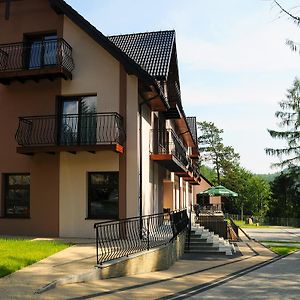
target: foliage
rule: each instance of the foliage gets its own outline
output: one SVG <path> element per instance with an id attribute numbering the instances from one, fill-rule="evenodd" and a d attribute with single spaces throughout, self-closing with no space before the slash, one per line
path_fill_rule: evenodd
<path id="1" fill-rule="evenodd" d="M 270 210 L 268 214 L 273 216 L 288 217 L 300 218 L 300 167 L 295 166 L 291 166 L 277 177 L 276 177 L 271 186 L 273 194 L 272 200 L 270 202 Z"/>
<path id="2" fill-rule="evenodd" d="M 208 122 L 205 121 L 197 123 L 200 133 L 198 140 L 199 149 L 201 153 L 202 160 L 211 164 L 217 175 L 217 183 L 220 184 L 221 179 L 221 175 L 223 174 L 231 168 L 238 164 L 239 158 L 239 154 L 235 153 L 233 148 L 229 146 L 225 146 L 222 139 L 221 135 L 224 131 L 222 129 L 218 129 L 213 122 Z"/>
<path id="3" fill-rule="evenodd" d="M 223 184 L 227 188 L 237 193 L 240 196 L 229 199 L 224 199 L 224 206 L 225 212 L 244 215 L 244 213 L 249 215 L 264 216 L 268 210 L 268 204 L 271 196 L 271 192 L 269 183 L 260 177 L 255 175 L 241 167 L 238 162 L 239 156 L 232 147 L 224 146 L 221 135 L 224 131 L 216 127 L 214 123 L 205 121 L 197 124 L 201 132 L 199 139 L 198 138 L 199 147 L 203 161 L 208 162 L 213 166 L 213 169 L 207 166 L 202 165 L 200 171 L 205 177 L 215 185 Z"/>
<path id="4" fill-rule="evenodd" d="M 247 201 L 249 202 L 248 209 L 251 209 L 252 213 L 256 216 L 264 216 L 267 212 L 269 208 L 269 202 L 271 198 L 271 191 L 269 183 L 257 176 L 253 175 L 249 178 L 248 184 L 250 188 L 250 189 Z"/>
<path id="5" fill-rule="evenodd" d="M 273 182 L 276 177 L 280 175 L 280 172 L 274 172 L 276 173 L 260 174 L 254 174 L 257 176 L 269 183 Z"/>
<path id="6" fill-rule="evenodd" d="M 300 24 L 300 17 L 296 16 L 293 12 L 292 10 L 297 8 L 297 6 L 289 10 L 283 7 L 277 0 L 273 0 L 273 2 L 280 10 L 280 15 L 283 14 L 284 14 L 290 18 L 298 27 Z M 299 44 L 291 40 L 287 39 L 286 42 L 286 43 L 290 48 L 293 51 L 299 51 Z"/>
<path id="7" fill-rule="evenodd" d="M 228 188 L 238 193 L 239 196 L 230 200 L 225 203 L 226 212 L 232 213 L 236 214 L 236 213 L 259 216 L 263 216 L 267 213 L 268 209 L 268 204 L 270 200 L 271 196 L 271 191 L 269 183 L 264 180 L 258 176 L 254 175 L 250 172 L 238 166 L 233 169 L 222 178 L 222 184 Z"/>
<path id="8" fill-rule="evenodd" d="M 64 249 L 70 245 L 57 242 L 49 241 L 36 241 L 17 239 L 0 239 L 0 278 L 36 262 L 44 258 Z"/>
<path id="9" fill-rule="evenodd" d="M 214 185 L 218 184 L 217 183 L 217 176 L 215 171 L 207 166 L 203 165 L 200 168 L 200 173 L 206 178 Z"/>
<path id="10" fill-rule="evenodd" d="M 292 88 L 288 90 L 288 93 L 285 100 L 282 100 L 279 104 L 282 110 L 275 113 L 276 117 L 280 119 L 279 125 L 283 130 L 279 131 L 267 129 L 272 138 L 285 140 L 287 142 L 287 146 L 285 148 L 277 149 L 267 148 L 266 153 L 270 155 L 275 155 L 279 157 L 282 161 L 274 165 L 283 167 L 288 166 L 291 164 L 300 163 L 300 82 L 296 77 Z M 282 159 L 283 155 L 286 158 Z"/>

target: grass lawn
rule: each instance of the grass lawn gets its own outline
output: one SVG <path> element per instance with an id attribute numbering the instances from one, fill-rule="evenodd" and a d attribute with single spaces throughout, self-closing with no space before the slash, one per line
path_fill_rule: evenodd
<path id="1" fill-rule="evenodd" d="M 271 226 L 260 225 L 258 226 L 255 224 L 245 224 L 245 221 L 234 220 L 235 224 L 240 227 L 243 228 L 255 228 L 253 229 L 258 228 L 270 228 Z"/>
<path id="2" fill-rule="evenodd" d="M 298 246 L 298 243 L 300 248 L 300 242 L 294 241 L 281 241 L 283 240 L 278 241 L 274 240 L 268 240 L 266 241 L 259 241 L 262 243 L 278 244 L 297 244 Z"/>
<path id="3" fill-rule="evenodd" d="M 300 242 L 286 241 L 277 241 L 270 240 L 266 241 L 259 241 L 276 253 L 280 255 L 284 255 L 300 250 Z M 282 245 L 282 246 L 280 245 L 281 243 Z"/>
<path id="4" fill-rule="evenodd" d="M 294 252 L 298 250 L 300 250 L 300 245 L 298 246 L 269 246 L 270 249 L 280 255 L 283 255 Z"/>
<path id="5" fill-rule="evenodd" d="M 3 277 L 24 267 L 34 263 L 40 260 L 64 249 L 71 245 L 53 241 L 35 241 L 19 239 L 8 239 L 0 238 L 0 277 Z"/>

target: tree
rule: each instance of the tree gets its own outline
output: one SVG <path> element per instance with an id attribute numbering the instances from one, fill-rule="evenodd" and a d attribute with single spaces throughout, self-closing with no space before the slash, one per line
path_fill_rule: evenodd
<path id="1" fill-rule="evenodd" d="M 201 153 L 202 160 L 211 164 L 213 170 L 207 166 L 201 166 L 201 170 L 210 181 L 214 184 L 221 184 L 238 193 L 238 197 L 229 198 L 224 201 L 225 207 L 225 211 L 233 214 L 240 213 L 242 217 L 244 214 L 262 216 L 266 214 L 271 194 L 270 186 L 268 182 L 239 166 L 239 156 L 232 147 L 226 146 L 223 144 L 223 140 L 221 136 L 223 130 L 216 127 L 214 123 L 205 121 L 197 123 L 200 131 L 200 135 L 198 139 L 199 149 Z"/>
<path id="2" fill-rule="evenodd" d="M 200 171 L 201 175 L 202 175 L 210 181 L 213 185 L 217 184 L 217 176 L 215 171 L 207 166 L 203 165 L 200 166 Z"/>
<path id="3" fill-rule="evenodd" d="M 270 203 L 270 208 L 269 215 L 273 216 L 282 217 L 291 217 L 300 218 L 300 167 L 294 166 L 290 166 L 289 168 L 281 172 L 279 176 L 275 178 L 272 184 L 272 189 L 273 195 L 272 199 Z"/>
<path id="4" fill-rule="evenodd" d="M 273 2 L 280 10 L 280 14 L 284 14 L 294 21 L 297 26 L 299 26 L 300 24 L 300 17 L 297 16 L 287 9 L 282 6 L 277 0 L 273 0 Z M 298 51 L 299 49 L 299 44 L 298 44 L 291 40 L 287 39 L 286 42 L 286 44 L 290 47 L 292 51 Z"/>
<path id="5" fill-rule="evenodd" d="M 228 201 L 225 206 L 227 212 L 240 213 L 243 218 L 244 213 L 247 215 L 263 216 L 267 213 L 271 196 L 271 191 L 269 183 L 264 180 L 258 176 L 254 175 L 250 172 L 239 166 L 237 166 L 228 173 L 222 178 L 222 183 L 227 187 L 237 192 L 239 196 Z"/>
<path id="6" fill-rule="evenodd" d="M 200 131 L 200 135 L 198 139 L 199 150 L 201 153 L 202 160 L 211 164 L 217 175 L 217 183 L 220 184 L 221 180 L 221 175 L 225 173 L 229 169 L 238 164 L 239 158 L 239 154 L 235 153 L 233 148 L 229 146 L 225 146 L 222 139 L 221 135 L 224 131 L 222 129 L 218 129 L 213 122 L 208 122 L 204 121 L 202 122 L 197 122 L 198 127 Z"/>
<path id="7" fill-rule="evenodd" d="M 300 81 L 296 78 L 291 89 L 288 89 L 288 93 L 285 100 L 282 100 L 279 104 L 282 110 L 276 112 L 275 116 L 280 119 L 279 125 L 283 130 L 279 131 L 267 129 L 272 138 L 285 140 L 287 142 L 287 146 L 283 148 L 278 149 L 274 149 L 270 148 L 265 149 L 267 154 L 272 155 L 278 156 L 282 161 L 273 165 L 275 165 L 283 167 L 298 163 L 300 162 Z"/>
<path id="8" fill-rule="evenodd" d="M 251 213 L 257 216 L 264 216 L 267 212 L 269 208 L 269 204 L 271 197 L 271 189 L 269 183 L 264 180 L 258 176 L 252 175 L 249 179 L 248 184 L 250 188 L 250 192 L 247 199 L 249 204 L 249 209 L 253 212 Z"/>

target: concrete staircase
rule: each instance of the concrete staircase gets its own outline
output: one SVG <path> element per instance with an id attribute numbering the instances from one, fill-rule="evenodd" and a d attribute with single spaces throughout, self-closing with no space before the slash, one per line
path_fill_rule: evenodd
<path id="1" fill-rule="evenodd" d="M 186 238 L 185 253 L 193 253 L 214 254 L 218 254 L 233 255 L 235 251 L 234 245 L 229 243 L 228 241 L 221 238 L 203 227 L 198 225 L 197 227 L 192 227 L 190 239 L 190 247 L 188 247 L 188 237 Z"/>

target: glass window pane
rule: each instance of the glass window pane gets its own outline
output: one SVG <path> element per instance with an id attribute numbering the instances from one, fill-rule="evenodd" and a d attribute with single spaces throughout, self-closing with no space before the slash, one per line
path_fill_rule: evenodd
<path id="1" fill-rule="evenodd" d="M 79 103 L 77 100 L 71 101 L 73 100 L 66 100 L 68 101 L 63 101 L 62 106 L 61 132 L 61 144 L 66 145 L 72 145 L 77 144 L 78 130 L 78 121 Z"/>
<path id="2" fill-rule="evenodd" d="M 56 64 L 57 56 L 56 58 L 57 50 L 57 37 L 56 35 L 52 35 L 50 36 L 45 36 L 44 41 L 44 65 L 56 65 Z"/>
<path id="3" fill-rule="evenodd" d="M 89 96 L 87 97 L 82 97 L 81 102 L 81 108 L 82 114 L 96 113 L 97 99 L 97 97 L 95 96 Z"/>
<path id="4" fill-rule="evenodd" d="M 38 40 L 32 42 L 30 48 L 29 65 L 29 69 L 31 69 L 40 68 L 41 66 L 42 45 L 42 41 Z"/>
<path id="5" fill-rule="evenodd" d="M 89 173 L 88 176 L 89 187 L 88 194 L 88 208 L 89 206 L 88 216 L 91 218 L 104 219 L 118 219 L 119 202 L 118 181 L 119 176 L 118 172 L 103 172 L 101 173 Z"/>
<path id="6" fill-rule="evenodd" d="M 96 144 L 97 121 L 97 116 L 94 114 L 96 113 L 97 97 L 95 96 L 90 96 L 88 97 L 83 97 L 81 100 L 81 118 L 80 116 L 81 123 L 80 130 L 81 134 L 80 138 L 81 144 Z"/>
<path id="7" fill-rule="evenodd" d="M 21 175 L 15 174 L 17 175 L 5 175 L 5 212 L 6 216 L 25 217 L 29 217 L 30 213 L 30 175 L 26 174 L 19 174 Z"/>

